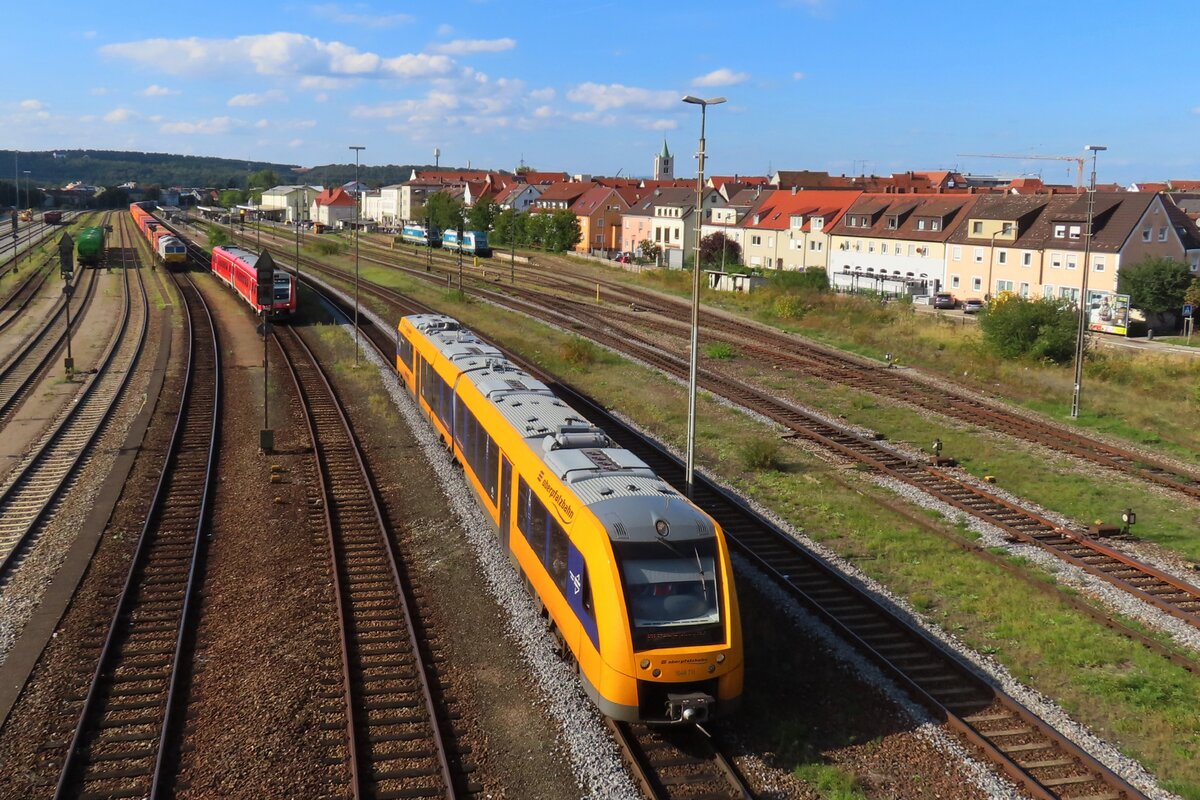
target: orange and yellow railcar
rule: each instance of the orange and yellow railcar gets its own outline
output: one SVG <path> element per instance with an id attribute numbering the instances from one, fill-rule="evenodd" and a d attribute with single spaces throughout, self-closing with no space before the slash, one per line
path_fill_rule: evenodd
<path id="1" fill-rule="evenodd" d="M 497 546 L 506 552 L 524 576 L 567 655 L 576 662 L 585 690 L 603 713 L 618 720 L 663 723 L 700 722 L 733 712 L 740 703 L 744 667 L 738 607 L 728 549 L 719 526 L 630 452 L 618 446 L 537 380 L 447 316 L 415 315 L 400 319 L 396 368 L 421 408 L 461 465 L 482 506 L 498 530 Z"/>

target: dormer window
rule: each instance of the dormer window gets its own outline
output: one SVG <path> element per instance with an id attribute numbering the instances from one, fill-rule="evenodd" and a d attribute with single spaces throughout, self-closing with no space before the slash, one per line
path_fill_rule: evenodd
<path id="1" fill-rule="evenodd" d="M 926 219 L 919 219 L 917 222 L 917 230 L 926 230 Z"/>
<path id="2" fill-rule="evenodd" d="M 1012 236 L 1014 229 L 1014 225 L 1010 222 L 1006 222 L 1002 224 L 1001 234 L 1005 236 Z"/>
<path id="3" fill-rule="evenodd" d="M 790 220 L 790 228 L 795 229 L 803 227 L 803 215 L 791 215 Z"/>
<path id="4" fill-rule="evenodd" d="M 1066 237 L 1066 225 L 1062 224 L 1056 224 L 1054 227 L 1054 238 L 1061 239 Z"/>
<path id="5" fill-rule="evenodd" d="M 972 221 L 972 235 L 982 235 L 983 231 L 983 225 L 982 221 Z"/>
<path id="6" fill-rule="evenodd" d="M 1081 226 L 1077 225 L 1071 225 L 1069 229 L 1069 238 L 1075 240 L 1079 239 L 1081 235 Z"/>
<path id="7" fill-rule="evenodd" d="M 823 217 L 811 217 L 810 220 L 811 227 L 813 231 L 819 231 L 823 229 Z"/>
<path id="8" fill-rule="evenodd" d="M 888 230 L 896 230 L 898 227 L 898 215 L 890 215 L 887 219 L 887 224 L 886 226 Z"/>
<path id="9" fill-rule="evenodd" d="M 940 230 L 940 220 L 935 219 L 930 221 L 930 229 L 934 231 Z"/>

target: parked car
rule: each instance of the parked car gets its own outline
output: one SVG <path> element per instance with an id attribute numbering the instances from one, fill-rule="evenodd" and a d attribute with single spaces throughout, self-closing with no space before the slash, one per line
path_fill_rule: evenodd
<path id="1" fill-rule="evenodd" d="M 964 314 L 976 314 L 984 310 L 985 306 L 984 302 L 982 300 L 975 298 L 964 300 L 962 309 Z"/>
<path id="2" fill-rule="evenodd" d="M 620 253 L 614 257 L 613 260 L 619 263 L 630 263 L 632 259 L 628 253 Z"/>
<path id="3" fill-rule="evenodd" d="M 957 308 L 958 304 L 954 296 L 949 293 L 937 293 L 933 295 L 933 300 L 932 304 L 935 309 L 952 309 Z"/>

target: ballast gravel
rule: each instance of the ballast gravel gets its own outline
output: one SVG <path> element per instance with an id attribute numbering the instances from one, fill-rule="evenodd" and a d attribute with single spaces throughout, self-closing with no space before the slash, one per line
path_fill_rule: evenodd
<path id="1" fill-rule="evenodd" d="M 583 692 L 577 678 L 555 654 L 545 626 L 511 566 L 496 547 L 491 522 L 483 517 L 462 475 L 445 456 L 445 449 L 398 379 L 392 365 L 384 363 L 372 349 L 364 348 L 364 356 L 376 367 L 393 402 L 410 427 L 438 476 L 442 489 L 470 539 L 490 594 L 505 612 L 508 632 L 524 656 L 532 679 L 542 698 L 542 710 L 559 725 L 577 785 L 585 798 L 640 798 L 640 793 L 631 780 L 616 745 L 609 736 L 596 709 Z M 360 312 L 385 331 L 393 326 L 368 309 L 360 308 Z M 340 324 L 349 337 L 354 337 L 353 327 L 344 321 Z M 342 292 L 327 288 L 348 302 L 353 301 Z"/>

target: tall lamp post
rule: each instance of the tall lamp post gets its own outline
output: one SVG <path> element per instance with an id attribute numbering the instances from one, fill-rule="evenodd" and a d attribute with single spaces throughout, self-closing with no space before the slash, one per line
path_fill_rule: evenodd
<path id="1" fill-rule="evenodd" d="M 31 209 L 31 199 L 29 178 L 31 170 L 23 170 L 26 184 L 26 208 Z M 27 249 L 28 259 L 31 263 L 33 256 L 33 241 L 31 237 L 29 241 Z M 19 193 L 19 187 L 15 187 L 17 192 Z M 16 254 L 14 250 L 14 259 L 16 258 Z"/>
<path id="2" fill-rule="evenodd" d="M 703 210 L 702 205 L 705 159 L 705 127 L 707 106 L 727 102 L 724 97 L 702 99 L 689 95 L 682 98 L 683 102 L 701 106 L 701 122 L 698 157 L 698 168 L 696 188 L 696 244 L 693 271 L 688 396 L 685 481 L 687 498 L 693 498 L 694 478 L 695 428 L 698 362 L 698 328 L 701 264 L 700 266 Z"/>
<path id="3" fill-rule="evenodd" d="M 1074 419 L 1078 418 L 1080 412 L 1085 348 L 1085 336 L 1088 329 L 1089 308 L 1087 295 L 1090 266 L 1089 262 L 1093 231 L 1096 184 L 1096 164 L 1098 152 L 1106 150 L 1107 146 L 1095 145 L 1085 145 L 1084 152 L 1091 152 L 1093 161 L 1088 192 L 1087 223 L 1083 263 L 1083 271 L 1079 303 L 1079 319 L 1075 358 L 1075 373 L 1074 388 L 1070 416 Z"/>
<path id="4" fill-rule="evenodd" d="M 354 321 L 355 343 L 355 366 L 359 366 L 360 333 L 358 324 L 359 320 L 359 205 L 360 197 L 358 179 L 359 181 L 359 153 L 366 148 L 362 146 L 350 146 L 349 149 L 354 150 L 356 159 L 355 180 L 355 291 L 355 314 Z"/>

